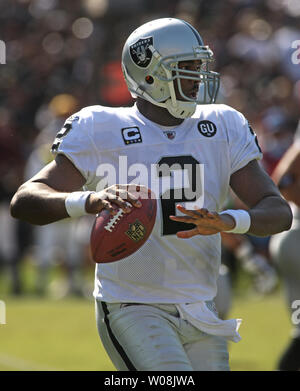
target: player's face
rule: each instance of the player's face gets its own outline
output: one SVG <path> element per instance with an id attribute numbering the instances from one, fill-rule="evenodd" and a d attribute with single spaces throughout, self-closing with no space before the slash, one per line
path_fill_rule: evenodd
<path id="1" fill-rule="evenodd" d="M 181 87 L 184 94 L 188 97 L 194 99 L 196 99 L 198 94 L 199 86 L 200 81 L 191 80 L 185 79 L 181 79 Z M 201 60 L 194 60 L 192 61 L 183 61 L 178 64 L 179 68 L 187 71 L 191 70 L 192 71 L 200 71 L 201 66 L 202 62 Z M 174 86 L 177 100 L 186 100 L 181 95 L 179 91 L 178 86 L 177 80 L 174 80 Z M 194 77 L 196 75 L 192 74 L 184 73 L 185 76 L 192 76 Z"/>

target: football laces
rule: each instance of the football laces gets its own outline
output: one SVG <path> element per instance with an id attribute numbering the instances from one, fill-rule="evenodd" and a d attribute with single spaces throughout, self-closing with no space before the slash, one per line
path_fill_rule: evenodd
<path id="1" fill-rule="evenodd" d="M 105 229 L 110 232 L 112 232 L 115 227 L 120 219 L 121 219 L 124 214 L 124 211 L 120 208 L 117 213 L 117 214 L 111 217 L 111 218 L 105 226 L 104 229 Z M 126 204 L 131 207 L 133 206 L 129 203 Z"/>

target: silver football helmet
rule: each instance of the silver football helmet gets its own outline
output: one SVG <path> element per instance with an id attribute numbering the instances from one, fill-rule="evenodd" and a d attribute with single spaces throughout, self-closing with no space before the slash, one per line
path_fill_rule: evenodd
<path id="1" fill-rule="evenodd" d="M 219 88 L 219 74 L 209 70 L 209 65 L 213 60 L 213 54 L 208 46 L 204 46 L 201 36 L 190 24 L 182 20 L 173 18 L 161 18 L 147 23 L 136 29 L 128 38 L 124 46 L 122 56 L 122 69 L 128 87 L 133 97 L 139 96 L 155 105 L 165 107 L 175 118 L 187 118 L 194 114 L 197 104 L 207 104 L 215 102 Z M 199 90 L 195 97 L 184 94 L 181 84 L 182 79 L 194 80 L 199 83 Z M 179 69 L 179 62 L 201 60 L 201 66 L 199 70 Z M 174 81 L 178 82 L 176 87 L 182 99 L 177 99 Z"/>

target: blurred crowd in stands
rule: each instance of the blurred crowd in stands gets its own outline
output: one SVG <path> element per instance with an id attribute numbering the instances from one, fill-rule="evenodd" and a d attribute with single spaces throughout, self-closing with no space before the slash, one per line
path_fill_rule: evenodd
<path id="1" fill-rule="evenodd" d="M 19 262 L 33 246 L 40 243 L 42 234 L 36 234 L 34 228 L 24 223 L 12 220 L 8 214 L 8 204 L 13 194 L 26 177 L 30 177 L 51 159 L 49 147 L 65 119 L 80 108 L 89 105 L 123 106 L 133 104 L 121 73 L 120 60 L 123 45 L 127 37 L 135 28 L 149 20 L 168 16 L 182 18 L 195 26 L 215 54 L 214 70 L 221 73 L 221 87 L 218 102 L 227 104 L 244 113 L 257 135 L 264 154 L 263 165 L 270 174 L 283 154 L 291 143 L 299 119 L 300 97 L 300 56 L 297 57 L 297 49 L 300 44 L 300 0 L 163 0 L 0 0 L 0 39 L 6 44 L 6 63 L 0 66 L 0 266 L 7 265 L 11 273 L 11 293 L 22 293 L 22 283 L 19 271 Z M 35 253 L 50 260 L 54 253 L 47 255 L 43 248 Z M 41 292 L 45 282 L 41 276 L 38 288 Z M 76 236 L 83 241 L 82 227 Z M 74 261 L 69 269 L 73 271 Z"/>

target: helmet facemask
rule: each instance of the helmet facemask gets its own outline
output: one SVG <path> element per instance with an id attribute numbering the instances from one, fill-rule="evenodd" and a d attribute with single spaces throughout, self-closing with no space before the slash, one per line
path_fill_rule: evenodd
<path id="1" fill-rule="evenodd" d="M 219 88 L 219 74 L 209 70 L 209 65 L 213 60 L 212 53 L 207 46 L 196 48 L 195 53 L 190 53 L 173 56 L 162 57 L 153 72 L 153 76 L 168 84 L 170 96 L 165 102 L 159 102 L 153 103 L 166 108 L 175 118 L 186 118 L 193 115 L 198 104 L 210 104 L 215 102 Z M 189 96 L 183 91 L 182 84 L 182 80 L 190 80 L 199 83 L 197 96 L 193 97 Z M 180 68 L 180 63 L 186 63 L 190 61 L 197 61 L 201 64 L 199 70 L 184 69 Z M 164 71 L 165 76 L 162 76 L 162 72 L 158 71 L 161 67 Z"/>

